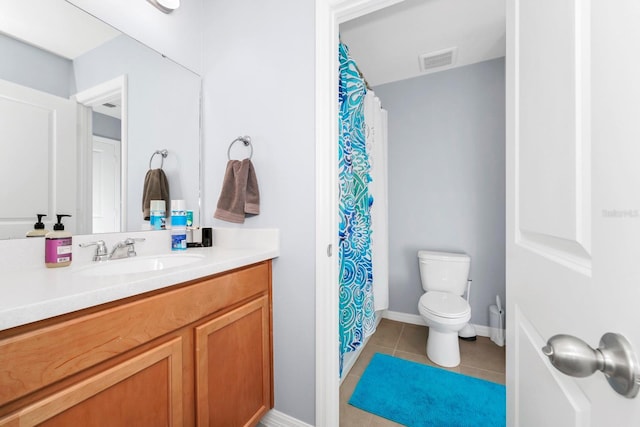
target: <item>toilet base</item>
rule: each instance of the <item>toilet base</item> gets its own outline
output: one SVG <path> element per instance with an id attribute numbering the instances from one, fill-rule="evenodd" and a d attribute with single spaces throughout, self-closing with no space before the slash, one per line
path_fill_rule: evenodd
<path id="1" fill-rule="evenodd" d="M 454 367 L 460 365 L 460 354 L 457 331 L 449 331 L 444 333 L 436 330 L 430 326 L 427 341 L 426 350 L 428 358 L 433 362 L 444 367 Z"/>

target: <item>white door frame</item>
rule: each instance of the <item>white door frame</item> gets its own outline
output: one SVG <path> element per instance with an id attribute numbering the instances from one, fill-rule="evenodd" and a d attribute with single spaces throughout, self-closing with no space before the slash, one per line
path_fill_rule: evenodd
<path id="1" fill-rule="evenodd" d="M 316 188 L 316 382 L 316 426 L 339 426 L 339 360 L 338 319 L 339 313 L 338 274 L 338 264 L 335 255 L 338 242 L 338 158 L 338 60 L 339 24 L 400 2 L 405 0 L 316 0 Z"/>
<path id="2" fill-rule="evenodd" d="M 120 231 L 127 231 L 127 187 L 128 119 L 127 76 L 123 75 L 78 93 L 72 97 L 80 106 L 78 116 L 79 130 L 78 141 L 78 193 L 77 216 L 79 220 L 77 224 L 78 229 L 81 234 L 92 234 L 92 228 L 92 147 L 93 136 L 92 131 L 91 107 L 110 101 L 117 97 L 121 99 L 121 136 L 120 145 L 121 175 L 120 204 Z"/>

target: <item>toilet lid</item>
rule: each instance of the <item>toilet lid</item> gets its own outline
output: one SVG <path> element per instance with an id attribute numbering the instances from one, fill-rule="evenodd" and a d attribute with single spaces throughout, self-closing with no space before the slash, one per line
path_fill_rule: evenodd
<path id="1" fill-rule="evenodd" d="M 470 311 L 470 307 L 467 301 L 461 297 L 450 293 L 435 291 L 431 291 L 426 293 L 420 298 L 419 303 L 423 309 L 435 315 L 446 318 L 456 318 L 466 316 Z"/>

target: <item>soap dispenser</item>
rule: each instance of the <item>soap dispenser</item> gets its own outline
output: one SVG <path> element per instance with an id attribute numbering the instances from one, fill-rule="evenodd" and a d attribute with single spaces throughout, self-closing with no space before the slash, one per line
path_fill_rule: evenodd
<path id="1" fill-rule="evenodd" d="M 34 225 L 34 229 L 26 233 L 26 237 L 45 237 L 46 234 L 50 231 L 46 229 L 44 223 L 42 223 L 42 217 L 43 217 L 47 216 L 44 214 L 37 214 L 37 221 Z"/>
<path id="2" fill-rule="evenodd" d="M 72 260 L 72 235 L 70 232 L 64 231 L 64 226 L 62 223 L 62 217 L 69 217 L 72 215 L 61 214 L 57 214 L 57 223 L 53 226 L 54 231 L 47 233 L 45 237 L 45 265 L 49 268 L 64 267 L 70 265 Z"/>

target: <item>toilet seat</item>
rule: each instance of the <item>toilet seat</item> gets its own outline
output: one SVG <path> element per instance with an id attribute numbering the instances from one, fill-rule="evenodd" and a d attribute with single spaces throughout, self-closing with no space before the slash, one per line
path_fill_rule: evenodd
<path id="1" fill-rule="evenodd" d="M 419 308 L 421 312 L 424 311 L 434 316 L 450 319 L 462 318 L 470 315 L 471 308 L 466 300 L 457 295 L 449 293 L 437 291 L 431 291 L 424 294 L 419 301 Z"/>

